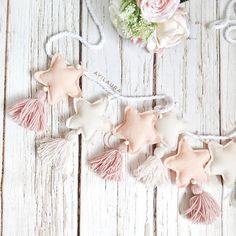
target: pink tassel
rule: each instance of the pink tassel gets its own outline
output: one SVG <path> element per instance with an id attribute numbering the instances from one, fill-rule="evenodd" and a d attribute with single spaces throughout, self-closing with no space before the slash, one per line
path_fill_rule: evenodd
<path id="1" fill-rule="evenodd" d="M 185 213 L 185 214 L 193 223 L 197 224 L 201 223 L 206 224 L 210 224 L 219 216 L 220 212 L 220 208 L 217 203 L 210 194 L 202 190 L 202 188 L 198 185 L 197 184 L 193 184 L 192 186 L 191 184 L 191 190 L 194 196 L 191 197 L 189 203 L 189 208 Z"/>
<path id="2" fill-rule="evenodd" d="M 36 132 L 45 130 L 46 124 L 44 106 L 46 98 L 46 94 L 44 91 L 40 90 L 41 91 L 37 91 L 36 98 L 28 99 L 26 99 L 11 107 L 8 112 L 14 121 L 23 127 Z"/>
<path id="3" fill-rule="evenodd" d="M 123 144 L 117 149 L 115 149 L 109 150 L 98 155 L 89 161 L 89 164 L 92 170 L 96 173 L 102 178 L 106 180 L 110 180 L 119 181 L 122 179 L 122 167 L 123 162 L 122 157 L 123 153 L 127 150 L 127 145 Z"/>

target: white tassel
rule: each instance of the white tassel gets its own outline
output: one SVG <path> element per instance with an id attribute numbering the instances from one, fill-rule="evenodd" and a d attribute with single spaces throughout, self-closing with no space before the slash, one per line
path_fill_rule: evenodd
<path id="1" fill-rule="evenodd" d="M 164 166 L 162 161 L 161 159 L 165 154 L 165 149 L 162 147 L 157 147 L 154 152 L 154 156 L 150 156 L 146 159 L 144 163 L 142 163 L 136 170 L 135 169 L 133 174 L 136 179 L 146 185 L 146 187 L 151 187 L 164 185 L 170 182 L 169 172 L 165 166 Z"/>
<path id="2" fill-rule="evenodd" d="M 53 138 L 49 137 L 45 138 L 39 142 L 37 150 L 39 158 L 44 162 L 48 164 L 52 164 L 56 169 L 61 169 L 64 165 L 66 161 L 69 157 L 71 153 L 71 149 L 76 136 L 78 135 L 78 131 L 71 131 L 64 137 L 66 138 Z"/>

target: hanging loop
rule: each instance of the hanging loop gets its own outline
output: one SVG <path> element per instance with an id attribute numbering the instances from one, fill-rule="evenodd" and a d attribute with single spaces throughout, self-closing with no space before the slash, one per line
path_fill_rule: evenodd
<path id="1" fill-rule="evenodd" d="M 73 32 L 67 31 L 60 32 L 53 35 L 49 37 L 45 44 L 45 51 L 48 57 L 52 58 L 53 55 L 52 50 L 52 43 L 55 41 L 57 41 L 63 38 L 69 38 L 74 39 L 79 41 L 86 47 L 92 49 L 99 49 L 103 47 L 105 41 L 105 37 L 103 31 L 102 26 L 96 16 L 89 0 L 85 0 L 88 11 L 90 15 L 98 30 L 99 36 L 99 38 L 97 42 L 95 43 L 88 42 L 85 38 L 78 34 Z"/>

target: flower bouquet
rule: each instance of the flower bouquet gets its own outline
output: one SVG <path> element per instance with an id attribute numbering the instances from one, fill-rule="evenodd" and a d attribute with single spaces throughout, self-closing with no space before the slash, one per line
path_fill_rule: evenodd
<path id="1" fill-rule="evenodd" d="M 160 54 L 162 54 L 165 48 L 173 47 L 189 37 L 189 29 L 186 11 L 179 5 L 185 1 L 175 0 L 112 0 L 109 8 L 111 20 L 119 34 L 124 38 L 130 39 L 133 43 L 146 48 L 150 52 L 154 52 Z"/>

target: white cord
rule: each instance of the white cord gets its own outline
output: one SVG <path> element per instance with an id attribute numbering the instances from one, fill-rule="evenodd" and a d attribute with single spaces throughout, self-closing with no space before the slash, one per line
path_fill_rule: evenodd
<path id="1" fill-rule="evenodd" d="M 222 141 L 236 138 L 236 130 L 234 130 L 234 131 L 230 133 L 227 135 L 212 135 L 198 134 L 192 133 L 187 131 L 182 134 L 188 136 L 189 136 L 197 139 L 203 141 L 207 142 L 208 141 Z"/>
<path id="2" fill-rule="evenodd" d="M 105 41 L 105 37 L 103 33 L 102 26 L 97 18 L 91 5 L 89 0 L 85 0 L 87 7 L 89 13 L 98 30 L 99 34 L 99 40 L 95 43 L 91 43 L 89 42 L 84 38 L 76 33 L 71 32 L 67 31 L 57 33 L 53 35 L 46 41 L 45 46 L 45 50 L 47 55 L 51 58 L 52 58 L 53 54 L 51 48 L 52 50 L 52 43 L 55 41 L 59 40 L 59 39 L 68 37 L 74 39 L 79 40 L 82 44 L 88 48 L 95 49 L 100 49 L 103 45 Z"/>
<path id="3" fill-rule="evenodd" d="M 173 99 L 169 96 L 165 94 L 150 95 L 140 96 L 130 96 L 122 95 L 116 91 L 111 88 L 108 83 L 107 83 L 101 79 L 99 79 L 99 75 L 95 74 L 92 74 L 86 71 L 84 74 L 88 79 L 95 83 L 103 89 L 106 93 L 111 94 L 113 98 L 117 98 L 122 100 L 137 101 L 157 100 L 158 104 L 159 103 L 154 109 L 155 110 L 159 113 L 165 113 L 170 111 L 173 109 L 174 105 Z"/>
<path id="4" fill-rule="evenodd" d="M 153 95 L 147 96 L 126 96 L 122 95 L 114 90 L 113 90 L 111 86 L 99 78 L 99 75 L 91 74 L 89 72 L 85 72 L 85 76 L 92 81 L 101 87 L 106 93 L 110 94 L 115 98 L 117 98 L 123 100 L 137 101 L 152 100 L 156 100 L 159 102 L 163 102 L 162 104 L 158 104 L 155 108 L 155 110 L 159 113 L 165 113 L 172 110 L 172 109 L 174 105 L 172 98 L 164 94 Z M 97 18 L 91 5 L 89 0 L 85 0 L 87 7 L 88 11 L 90 14 L 92 19 L 97 27 L 99 34 L 100 37 L 98 42 L 93 44 L 88 42 L 84 38 L 77 34 L 72 32 L 68 32 L 68 31 L 58 33 L 51 36 L 47 41 L 45 45 L 45 50 L 47 55 L 51 58 L 52 58 L 53 54 L 51 48 L 53 42 L 58 40 L 62 38 L 69 37 L 78 40 L 88 48 L 97 49 L 101 48 L 104 44 L 105 38 L 103 34 L 102 27 Z"/>
<path id="5" fill-rule="evenodd" d="M 209 24 L 208 27 L 216 30 L 223 29 L 225 29 L 223 35 L 226 41 L 230 42 L 228 43 L 236 44 L 236 39 L 233 39 L 230 35 L 232 31 L 236 30 L 236 19 L 230 19 L 231 15 L 230 14 L 232 8 L 234 12 L 236 15 L 236 8 L 234 8 L 235 4 L 236 4 L 236 0 L 230 0 L 226 6 L 225 9 L 225 15 L 223 20 L 217 20 Z"/>

